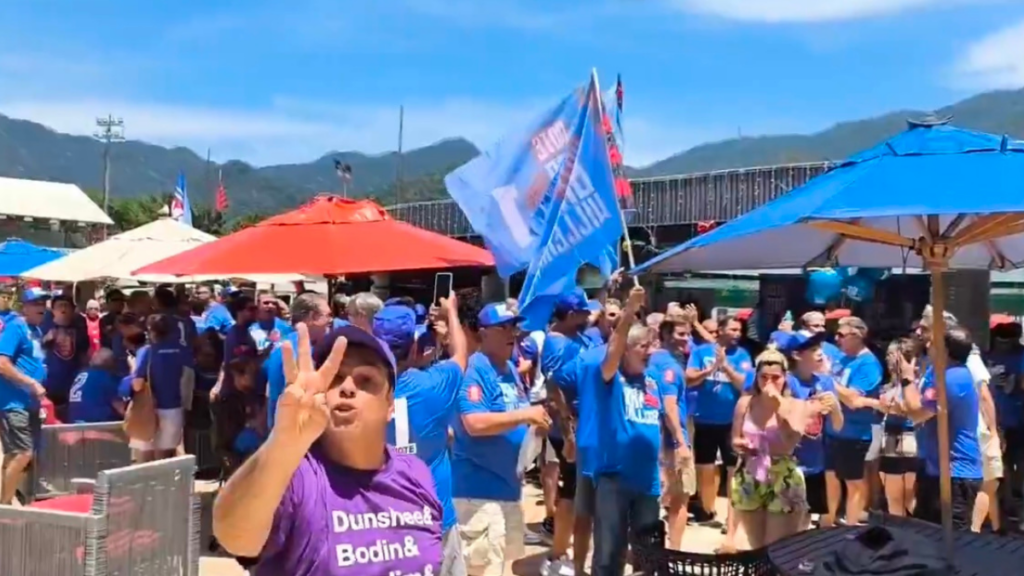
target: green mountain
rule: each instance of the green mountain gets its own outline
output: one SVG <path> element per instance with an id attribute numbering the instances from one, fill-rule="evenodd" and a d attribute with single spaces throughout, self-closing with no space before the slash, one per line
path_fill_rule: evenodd
<path id="1" fill-rule="evenodd" d="M 842 159 L 876 144 L 905 129 L 907 119 L 920 118 L 931 112 L 903 110 L 886 114 L 880 117 L 838 124 L 826 130 L 810 135 L 782 135 L 739 138 L 700 145 L 643 168 L 630 170 L 630 175 L 638 177 L 659 176 L 791 163 Z M 990 92 L 977 95 L 933 112 L 937 117 L 952 116 L 954 124 L 961 127 L 994 133 L 1005 133 L 1024 139 L 1024 90 Z"/>
<path id="2" fill-rule="evenodd" d="M 354 151 L 330 152 L 310 163 L 256 167 L 239 160 L 207 164 L 206 160 L 191 150 L 183 147 L 168 148 L 139 141 L 127 141 L 112 145 L 111 193 L 114 198 L 131 198 L 172 192 L 180 170 L 185 173 L 193 203 L 211 204 L 219 170 L 222 175 L 234 215 L 254 213 L 272 214 L 298 205 L 318 193 L 340 191 L 341 184 L 334 168 L 335 159 L 352 166 L 353 179 L 350 187 L 352 196 L 373 196 L 386 205 L 396 201 L 395 181 L 398 156 L 395 152 L 378 155 L 369 155 Z M 90 137 L 62 134 L 36 123 L 0 115 L 0 176 L 72 182 L 90 191 L 102 190 L 104 144 Z M 443 174 L 474 157 L 479 151 L 466 139 L 455 138 L 405 152 L 402 157 L 401 202 L 435 199 L 443 195 Z"/>
<path id="3" fill-rule="evenodd" d="M 453 138 L 402 154 L 402 190 L 396 189 L 397 152 L 373 155 L 350 151 L 330 152 L 309 163 L 256 167 L 237 160 L 207 166 L 205 159 L 185 147 L 168 148 L 133 140 L 113 145 L 112 197 L 127 198 L 172 192 L 180 169 L 185 172 L 194 204 L 210 204 L 218 171 L 222 171 L 231 204 L 232 217 L 253 213 L 272 214 L 298 205 L 318 192 L 337 192 L 341 186 L 334 169 L 334 159 L 353 166 L 352 196 L 375 196 L 383 204 L 444 198 L 443 175 L 478 154 L 476 147 L 465 139 Z M 841 159 L 879 142 L 905 128 L 907 119 L 926 115 L 920 111 L 898 111 L 875 118 L 841 123 L 815 134 L 747 137 L 700 145 L 643 168 L 627 170 L 633 177 L 658 176 L 777 164 Z M 0 175 L 6 176 L 72 182 L 93 191 L 102 189 L 103 144 L 89 137 L 60 134 L 38 123 L 0 116 Z M 1024 90 L 983 93 L 934 112 L 938 116 L 952 115 L 955 125 L 1024 138 Z"/>

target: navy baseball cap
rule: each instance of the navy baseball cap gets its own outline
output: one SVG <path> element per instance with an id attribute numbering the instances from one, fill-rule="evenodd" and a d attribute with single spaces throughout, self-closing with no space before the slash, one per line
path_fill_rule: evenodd
<path id="1" fill-rule="evenodd" d="M 816 346 L 820 346 L 824 341 L 824 333 L 812 334 L 802 331 L 791 333 L 778 333 L 775 335 L 775 342 L 779 350 L 788 355 L 807 350 Z"/>
<path id="2" fill-rule="evenodd" d="M 392 352 L 407 352 L 415 340 L 416 324 L 415 311 L 404 305 L 390 305 L 383 308 L 374 316 L 373 325 L 374 336 L 383 341 L 389 347 Z"/>
<path id="3" fill-rule="evenodd" d="M 504 302 L 498 303 L 491 303 L 484 306 L 478 314 L 478 323 L 481 328 L 491 327 L 509 324 L 517 324 L 523 321 L 524 318 L 512 312 Z"/>
<path id="4" fill-rule="evenodd" d="M 52 296 L 49 292 L 39 287 L 32 287 L 24 290 L 21 296 L 21 302 L 26 303 L 44 302 L 50 300 Z"/>
<path id="5" fill-rule="evenodd" d="M 591 308 L 585 293 L 582 289 L 577 288 L 568 293 L 560 294 L 555 301 L 554 312 L 564 314 L 575 312 L 591 312 Z"/>
<path id="6" fill-rule="evenodd" d="M 313 354 L 314 363 L 318 368 L 325 363 L 337 339 L 343 336 L 347 339 L 349 346 L 360 346 L 370 349 L 381 359 L 388 370 L 389 383 L 394 387 L 397 370 L 395 358 L 387 344 L 368 332 L 350 324 L 335 328 L 331 331 L 314 347 Z"/>

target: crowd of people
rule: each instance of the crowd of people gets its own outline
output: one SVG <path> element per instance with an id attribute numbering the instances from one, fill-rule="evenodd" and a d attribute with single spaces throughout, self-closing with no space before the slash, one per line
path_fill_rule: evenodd
<path id="1" fill-rule="evenodd" d="M 119 420 L 140 392 L 153 395 L 155 435 L 130 440 L 137 462 L 182 453 L 192 432 L 211 428 L 228 477 L 214 504 L 214 531 L 219 544 L 258 574 L 401 576 L 502 575 L 524 552 L 524 543 L 542 536 L 550 544 L 543 575 L 582 575 L 589 555 L 594 576 L 623 574 L 631 535 L 665 519 L 668 548 L 681 549 L 689 523 L 722 529 L 722 552 L 758 548 L 810 527 L 862 523 L 871 509 L 939 521 L 937 399 L 931 351 L 931 309 L 901 337 L 879 350 L 864 321 L 850 315 L 830 325 L 821 312 L 810 312 L 758 342 L 738 317 L 700 319 L 695 306 L 674 304 L 652 313 L 643 287 L 619 287 L 617 276 L 590 298 L 580 289 L 558 297 L 547 330 L 525 331 L 515 301 L 488 303 L 454 293 L 427 306 L 404 297 L 384 301 L 370 293 L 330 298 L 315 292 L 298 293 L 287 306 L 275 294 L 198 286 L 190 292 L 165 286 L 126 295 L 114 289 L 79 313 L 72 298 L 35 288 L 0 294 L 0 430 L 4 457 L 1 504 L 11 504 L 38 447 L 40 421 L 97 422 Z M 989 351 L 982 352 L 956 318 L 947 314 L 944 346 L 951 449 L 954 527 L 1003 531 L 1011 493 L 1020 488 L 1024 445 L 1021 325 L 993 326 Z M 538 531 L 526 530 L 522 505 L 524 475 L 536 464 L 548 515 Z M 723 479 L 729 501 L 723 518 L 715 510 Z"/>

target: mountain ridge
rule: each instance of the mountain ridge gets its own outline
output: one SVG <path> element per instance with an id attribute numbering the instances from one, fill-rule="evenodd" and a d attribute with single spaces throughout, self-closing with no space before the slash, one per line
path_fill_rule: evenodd
<path id="1" fill-rule="evenodd" d="M 474 143 L 457 136 L 403 152 L 401 159 L 402 186 L 397 188 L 398 156 L 396 150 L 370 154 L 357 151 L 330 151 L 310 162 L 256 166 L 239 159 L 209 164 L 196 152 L 184 146 L 167 147 L 130 139 L 112 146 L 111 195 L 116 198 L 130 198 L 172 192 L 180 170 L 186 174 L 192 203 L 211 204 L 218 172 L 222 173 L 233 215 L 270 214 L 295 207 L 318 193 L 340 191 L 342 184 L 334 170 L 334 159 L 352 166 L 351 194 L 357 197 L 371 196 L 386 204 L 447 198 L 442 176 L 480 153 Z M 748 136 L 700 144 L 643 167 L 626 169 L 630 177 L 651 177 L 771 165 L 841 159 L 880 142 L 904 129 L 907 120 L 933 113 L 939 116 L 951 115 L 956 126 L 1024 138 L 1024 90 L 1005 90 L 978 94 L 933 111 L 898 110 L 867 119 L 842 121 L 815 133 Z M 88 136 L 64 134 L 35 122 L 7 117 L 0 112 L 0 176 L 71 182 L 92 191 L 102 189 L 104 144 Z"/>

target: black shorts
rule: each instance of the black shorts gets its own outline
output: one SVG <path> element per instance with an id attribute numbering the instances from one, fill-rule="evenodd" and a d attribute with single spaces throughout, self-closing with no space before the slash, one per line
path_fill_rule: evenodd
<path id="1" fill-rule="evenodd" d="M 829 437 L 825 444 L 826 470 L 834 472 L 838 479 L 848 481 L 864 480 L 865 475 L 864 467 L 866 458 L 872 443 L 868 441 Z"/>
<path id="2" fill-rule="evenodd" d="M 808 511 L 813 514 L 818 514 L 823 515 L 828 513 L 828 507 L 825 474 L 823 471 L 815 474 L 809 474 L 805 475 L 806 494 L 808 506 Z"/>
<path id="3" fill-rule="evenodd" d="M 735 467 L 737 462 L 737 456 L 732 446 L 732 424 L 708 424 L 694 423 L 694 429 L 693 448 L 694 464 L 698 466 L 716 464 L 718 454 L 721 454 L 722 463 L 727 467 Z"/>
<path id="4" fill-rule="evenodd" d="M 952 522 L 954 530 L 967 531 L 971 529 L 973 511 L 976 498 L 981 488 L 982 479 L 951 478 L 952 490 Z M 914 513 L 914 517 L 936 524 L 941 524 L 940 490 L 938 477 L 922 474 L 918 474 L 916 482 L 916 501 Z"/>
<path id="5" fill-rule="evenodd" d="M 39 410 L 10 409 L 0 412 L 0 442 L 5 456 L 20 454 L 33 454 L 37 441 L 41 433 L 41 421 L 39 415 Z"/>
<path id="6" fill-rule="evenodd" d="M 577 468 L 575 462 L 568 462 L 563 455 L 564 440 L 561 438 L 554 438 L 548 437 L 546 442 L 549 442 L 557 457 L 559 466 L 559 482 L 557 494 L 559 500 L 567 500 L 571 501 L 575 500 L 577 480 Z"/>

